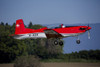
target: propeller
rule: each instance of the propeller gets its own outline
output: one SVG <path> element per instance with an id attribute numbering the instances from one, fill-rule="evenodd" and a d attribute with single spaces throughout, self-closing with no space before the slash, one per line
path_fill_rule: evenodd
<path id="1" fill-rule="evenodd" d="M 90 39 L 90 31 L 88 30 L 88 39 Z M 89 25 L 89 23 L 87 28 L 88 29 Z"/>
<path id="2" fill-rule="evenodd" d="M 90 39 L 90 31 L 88 29 L 88 39 Z"/>

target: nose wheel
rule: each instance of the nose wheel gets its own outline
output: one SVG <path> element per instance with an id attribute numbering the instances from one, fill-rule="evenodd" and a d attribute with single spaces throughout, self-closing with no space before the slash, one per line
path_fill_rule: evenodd
<path id="1" fill-rule="evenodd" d="M 76 43 L 79 44 L 80 44 L 80 40 L 78 36 L 77 37 Z"/>
<path id="2" fill-rule="evenodd" d="M 79 44 L 80 44 L 80 40 L 76 40 L 76 43 Z"/>

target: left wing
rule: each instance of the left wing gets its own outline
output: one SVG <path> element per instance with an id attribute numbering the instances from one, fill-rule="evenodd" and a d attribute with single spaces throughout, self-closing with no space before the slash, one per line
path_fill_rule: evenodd
<path id="1" fill-rule="evenodd" d="M 47 38 L 62 38 L 63 36 L 57 32 L 51 29 L 46 29 L 45 31 L 44 29 L 45 35 L 46 33 Z"/>

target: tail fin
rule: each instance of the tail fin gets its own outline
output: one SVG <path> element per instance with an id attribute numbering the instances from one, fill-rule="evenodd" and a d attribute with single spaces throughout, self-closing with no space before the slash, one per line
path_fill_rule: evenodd
<path id="1" fill-rule="evenodd" d="M 22 19 L 18 19 L 20 20 L 16 20 L 16 25 L 15 30 L 15 34 L 21 34 L 25 31 L 25 27 Z"/>

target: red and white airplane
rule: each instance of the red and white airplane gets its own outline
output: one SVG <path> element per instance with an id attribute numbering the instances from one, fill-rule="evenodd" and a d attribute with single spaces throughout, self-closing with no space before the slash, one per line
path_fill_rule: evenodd
<path id="1" fill-rule="evenodd" d="M 62 23 L 60 27 L 52 28 L 54 29 L 45 27 L 44 28 L 38 29 L 33 29 L 25 28 L 24 24 L 22 19 L 18 19 L 20 20 L 16 20 L 15 34 L 11 35 L 16 39 L 20 39 L 31 38 L 45 38 L 49 39 L 50 38 L 54 38 L 55 39 L 53 43 L 56 45 L 59 45 L 57 44 L 62 45 L 63 45 L 63 42 L 59 39 L 65 38 L 63 37 L 77 36 L 86 32 L 87 31 L 88 31 L 92 28 L 88 26 L 64 26 Z M 80 42 L 79 37 L 76 41 L 78 45 Z M 90 36 L 89 37 L 90 39 Z"/>

